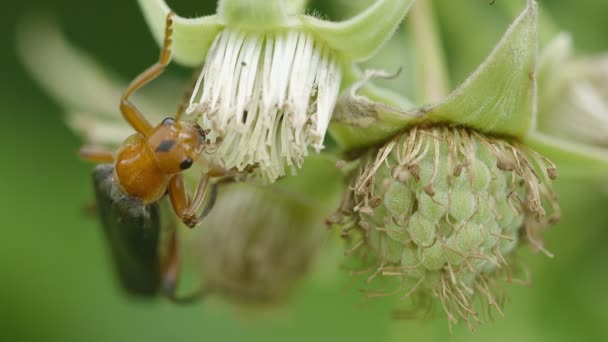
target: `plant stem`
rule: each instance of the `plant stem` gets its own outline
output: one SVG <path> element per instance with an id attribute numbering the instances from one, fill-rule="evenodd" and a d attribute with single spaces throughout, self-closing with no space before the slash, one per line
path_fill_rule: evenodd
<path id="1" fill-rule="evenodd" d="M 421 104 L 436 103 L 447 95 L 449 88 L 449 81 L 446 69 L 444 52 L 435 20 L 434 13 L 431 0 L 417 0 L 412 9 L 407 21 L 416 51 L 415 53 L 419 72 L 419 87 L 417 99 Z"/>

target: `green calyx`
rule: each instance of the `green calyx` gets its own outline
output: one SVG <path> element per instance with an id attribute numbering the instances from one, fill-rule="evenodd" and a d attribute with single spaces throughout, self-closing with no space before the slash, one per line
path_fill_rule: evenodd
<path id="1" fill-rule="evenodd" d="M 384 275 L 399 279 L 400 293 L 438 296 L 450 318 L 459 316 L 466 321 L 476 321 L 474 302 L 479 296 L 491 307 L 497 300 L 486 283 L 490 278 L 495 279 L 508 267 L 507 262 L 522 239 L 532 244 L 535 249 L 545 251 L 538 234 L 560 216 L 550 183 L 557 175 L 554 166 L 547 160 L 535 152 L 518 144 L 486 136 L 469 129 L 440 126 L 416 127 L 385 144 L 375 156 L 369 156 L 352 185 L 351 216 L 344 221 L 343 230 L 356 247 L 357 255 L 367 255 L 364 267 L 372 269 L 369 280 Z"/>
<path id="2" fill-rule="evenodd" d="M 446 124 L 462 125 L 484 133 L 523 138 L 535 127 L 536 117 L 536 86 L 535 73 L 538 41 L 537 32 L 537 22 L 538 10 L 536 2 L 531 0 L 525 9 L 511 25 L 486 59 L 465 81 L 447 96 L 432 103 L 421 103 L 418 108 L 411 106 L 400 106 L 398 102 L 361 85 L 349 92 L 345 92 L 340 102 L 347 107 L 344 111 L 349 111 L 351 115 L 343 115 L 334 121 L 331 132 L 344 149 L 354 149 L 385 141 L 396 133 L 421 123 Z M 362 107 L 375 105 L 374 111 L 352 111 L 351 107 Z M 384 103 L 384 107 L 377 105 L 376 101 Z M 357 122 L 353 122 L 352 117 L 360 118 Z M 367 117 L 367 121 L 361 121 L 361 117 Z M 361 96 L 354 93 L 360 90 Z M 368 78 L 382 76 L 377 74 Z M 429 51 L 429 55 L 437 54 Z"/>
<path id="3" fill-rule="evenodd" d="M 369 58 L 388 40 L 410 8 L 414 0 L 377 0 L 360 14 L 341 22 L 333 22 L 302 14 L 305 3 L 300 0 L 220 0 L 218 4 L 217 14 L 193 19 L 172 15 L 171 53 L 176 62 L 190 66 L 202 66 L 186 109 L 186 114 L 198 115 L 202 128 L 210 131 L 209 137 L 212 142 L 222 141 L 213 157 L 213 162 L 227 169 L 244 170 L 254 165 L 256 170 L 250 180 L 270 183 L 286 175 L 286 167 L 301 168 L 304 157 L 313 150 L 318 154 L 324 147 L 323 143 L 340 90 L 357 81 L 351 76 L 356 68 L 355 63 Z M 164 41 L 165 18 L 171 11 L 163 0 L 139 0 L 143 13 L 157 41 Z"/>
<path id="4" fill-rule="evenodd" d="M 248 32 L 298 30 L 312 34 L 315 38 L 324 44 L 348 64 L 366 59 L 373 55 L 391 36 L 412 5 L 413 0 L 378 0 L 362 13 L 346 21 L 334 22 L 319 19 L 303 13 L 307 2 L 302 0 L 222 0 L 218 2 L 217 14 L 195 18 L 187 18 L 176 15 L 174 19 L 173 42 L 173 57 L 178 63 L 190 66 L 198 66 L 203 62 L 215 38 L 222 29 L 229 28 L 239 29 Z M 138 0 L 145 18 L 156 40 L 161 43 L 163 39 L 165 17 L 171 10 L 164 0 Z"/>
<path id="5" fill-rule="evenodd" d="M 232 27 L 240 27 L 252 29 L 264 29 L 284 26 L 288 23 L 288 19 L 286 11 L 284 0 L 267 0 L 263 1 L 255 0 L 220 0 L 218 4 L 217 12 L 220 22 Z"/>
<path id="6" fill-rule="evenodd" d="M 339 97 L 330 129 L 332 136 L 345 151 L 357 150 L 386 142 L 397 134 L 418 125 L 451 125 L 468 127 L 484 134 L 508 137 L 537 150 L 555 162 L 564 179 L 594 178 L 604 180 L 608 167 L 608 151 L 597 141 L 605 141 L 605 121 L 602 114 L 604 107 L 590 104 L 603 102 L 601 90 L 591 80 L 590 76 L 582 82 L 586 99 L 583 104 L 570 100 L 573 94 L 564 94 L 564 90 L 574 86 L 580 88 L 581 82 L 572 79 L 572 68 L 584 66 L 593 76 L 602 75 L 601 57 L 576 65 L 568 63 L 569 43 L 567 37 L 560 36 L 538 57 L 538 3 L 534 0 L 528 0 L 525 8 L 513 22 L 488 56 L 469 77 L 445 97 L 437 99 L 433 91 L 449 82 L 441 76 L 442 65 L 435 44 L 429 41 L 433 23 L 428 20 L 417 20 L 418 26 L 413 22 L 414 32 L 421 32 L 414 47 L 425 63 L 433 65 L 425 70 L 417 86 L 425 92 L 416 106 L 401 96 L 373 87 L 368 81 L 374 78 L 384 78 L 388 74 L 370 70 L 364 77 L 354 69 L 344 74 L 345 79 L 359 79 Z M 423 2 L 417 2 L 412 14 L 425 14 Z M 574 73 L 583 74 L 580 69 Z"/>

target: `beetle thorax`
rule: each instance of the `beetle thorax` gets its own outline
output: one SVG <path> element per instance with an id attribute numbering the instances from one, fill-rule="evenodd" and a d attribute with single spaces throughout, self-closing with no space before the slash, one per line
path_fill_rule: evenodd
<path id="1" fill-rule="evenodd" d="M 128 196 L 141 200 L 144 204 L 153 203 L 160 199 L 166 191 L 171 175 L 162 171 L 153 151 L 150 147 L 147 140 L 141 134 L 136 134 L 129 137 L 124 143 L 117 153 L 115 165 L 115 175 L 118 183 Z"/>

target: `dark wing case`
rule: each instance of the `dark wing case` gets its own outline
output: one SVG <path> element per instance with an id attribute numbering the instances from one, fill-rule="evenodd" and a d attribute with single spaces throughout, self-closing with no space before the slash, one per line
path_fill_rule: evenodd
<path id="1" fill-rule="evenodd" d="M 148 297 L 158 294 L 161 284 L 159 243 L 161 236 L 160 208 L 157 203 L 145 206 L 141 202 L 126 195 L 119 187 L 114 178 L 114 165 L 104 164 L 96 167 L 93 173 L 93 179 L 96 196 L 97 207 L 120 281 L 123 287 L 129 294 Z"/>

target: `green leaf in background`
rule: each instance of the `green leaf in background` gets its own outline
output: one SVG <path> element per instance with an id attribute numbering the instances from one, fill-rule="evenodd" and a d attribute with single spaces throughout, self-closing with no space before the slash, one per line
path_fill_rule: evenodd
<path id="1" fill-rule="evenodd" d="M 536 144 L 539 151 L 546 153 L 560 168 L 567 178 L 593 177 L 603 182 L 607 180 L 608 166 L 608 49 L 602 54 L 591 56 L 574 56 L 571 35 L 561 32 L 543 49 L 539 71 L 539 106 L 537 132 L 527 138 L 530 144 Z"/>

